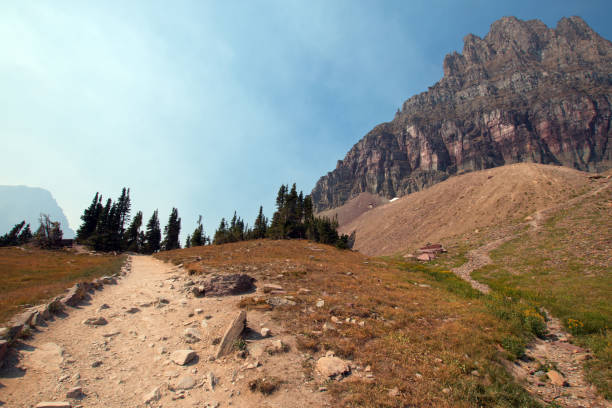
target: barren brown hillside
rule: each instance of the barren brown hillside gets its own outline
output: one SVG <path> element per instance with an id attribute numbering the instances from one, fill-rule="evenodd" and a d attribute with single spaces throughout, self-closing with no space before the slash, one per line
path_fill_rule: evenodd
<path id="1" fill-rule="evenodd" d="M 521 219 L 537 210 L 545 208 L 573 197 L 590 188 L 589 174 L 564 167 L 527 163 L 521 163 L 457 176 L 424 190 L 411 194 L 367 212 L 349 223 L 340 225 L 340 232 L 349 234 L 356 230 L 356 240 L 354 248 L 367 255 L 388 255 L 412 249 L 427 242 L 432 242 L 485 227 Z M 338 212 L 342 213 L 343 209 L 339 207 Z"/>
<path id="2" fill-rule="evenodd" d="M 383 197 L 370 193 L 364 192 L 353 198 L 344 205 L 340 207 L 324 211 L 317 214 L 319 216 L 331 218 L 337 217 L 339 224 L 344 225 L 348 224 L 366 212 L 385 204 L 389 203 L 389 200 Z"/>

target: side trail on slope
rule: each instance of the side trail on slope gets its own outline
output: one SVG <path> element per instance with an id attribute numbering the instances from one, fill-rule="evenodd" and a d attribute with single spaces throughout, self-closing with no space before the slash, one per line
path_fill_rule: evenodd
<path id="1" fill-rule="evenodd" d="M 520 381 L 531 394 L 548 403 L 558 403 L 565 407 L 575 407 L 610 408 L 612 404 L 598 395 L 595 387 L 587 382 L 581 364 L 590 357 L 589 351 L 569 343 L 571 335 L 565 331 L 560 320 L 547 313 L 547 335 L 543 338 L 537 338 L 526 347 L 525 354 L 526 358 L 520 359 L 513 363 L 507 363 L 506 368 Z M 585 199 L 596 195 L 612 186 L 612 181 L 606 181 L 604 185 L 561 204 L 538 211 L 531 216 L 527 217 L 527 221 L 504 231 L 499 231 L 500 237 L 482 246 L 468 252 L 468 261 L 459 267 L 451 269 L 457 276 L 466 281 L 475 289 L 485 294 L 491 293 L 488 285 L 477 281 L 470 276 L 472 272 L 492 263 L 489 253 L 507 242 L 527 233 L 538 231 L 547 218 L 558 210 L 574 205 Z M 537 370 L 541 363 L 551 365 L 559 369 L 546 372 Z M 530 227 L 528 231 L 516 232 L 526 226 Z M 542 376 L 547 376 L 550 381 L 539 381 Z"/>

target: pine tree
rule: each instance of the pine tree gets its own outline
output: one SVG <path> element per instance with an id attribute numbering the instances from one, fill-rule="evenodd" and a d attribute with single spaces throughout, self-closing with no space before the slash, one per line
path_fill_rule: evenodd
<path id="1" fill-rule="evenodd" d="M 33 235 L 30 228 L 30 224 L 27 224 L 26 226 L 21 232 L 18 237 L 18 243 L 21 245 L 25 244 L 31 241 L 33 237 Z"/>
<path id="2" fill-rule="evenodd" d="M 162 246 L 164 250 L 171 250 L 180 248 L 180 243 L 179 238 L 181 226 L 181 220 L 178 216 L 178 210 L 175 208 L 173 208 L 169 217 L 168 223 L 164 229 L 164 240 Z"/>
<path id="3" fill-rule="evenodd" d="M 25 224 L 25 220 L 20 223 L 16 224 L 8 233 L 0 237 L 0 246 L 15 246 L 20 244 L 19 239 L 19 233 L 23 228 Z M 28 226 L 29 229 L 29 223 Z"/>
<path id="4" fill-rule="evenodd" d="M 146 232 L 144 236 L 144 252 L 151 254 L 156 252 L 160 250 L 161 236 L 161 232 L 158 215 L 158 210 L 155 210 L 153 214 L 147 223 Z"/>
<path id="5" fill-rule="evenodd" d="M 95 231 L 98 223 L 99 211 L 98 205 L 99 207 L 102 198 L 97 191 L 89 207 L 85 209 L 81 219 L 83 222 L 77 231 L 77 235 L 76 238 L 78 242 L 85 242 Z"/>
<path id="6" fill-rule="evenodd" d="M 229 232 L 228 232 L 225 218 L 222 218 L 219 226 L 214 235 L 213 244 L 219 245 L 225 243 L 229 242 L 228 239 Z"/>
<path id="7" fill-rule="evenodd" d="M 198 219 L 197 226 L 191 236 L 191 246 L 194 247 L 199 246 L 206 245 L 208 238 L 204 233 L 202 222 L 202 216 L 200 215 Z"/>
<path id="8" fill-rule="evenodd" d="M 263 214 L 263 208 L 264 207 L 260 206 L 259 213 L 255 221 L 253 231 L 253 235 L 254 239 L 258 239 L 265 238 L 267 231 L 268 225 L 267 227 L 268 222 L 267 218 Z"/>
<path id="9" fill-rule="evenodd" d="M 305 238 L 311 240 L 315 240 L 315 229 L 313 211 L 313 206 L 311 197 L 308 195 L 304 198 L 303 207 L 303 216 L 304 224 Z"/>
<path id="10" fill-rule="evenodd" d="M 122 236 L 125 230 L 125 226 L 128 222 L 129 224 L 131 206 L 130 195 L 130 188 L 123 187 L 121 195 L 117 202 L 117 209 L 119 218 L 118 223 L 119 234 Z"/>
<path id="11" fill-rule="evenodd" d="M 188 234 L 186 238 L 185 248 L 191 248 L 191 236 Z"/>
<path id="12" fill-rule="evenodd" d="M 143 215 L 141 211 L 138 211 L 132 221 L 128 228 L 125 232 L 123 236 L 123 244 L 122 246 L 124 250 L 132 252 L 141 252 L 140 242 L 139 244 L 140 229 L 142 225 Z"/>
<path id="13" fill-rule="evenodd" d="M 278 192 L 276 200 L 277 211 L 273 215 L 271 224 L 267 231 L 268 236 L 273 239 L 284 239 L 286 236 L 286 219 L 287 207 L 286 203 L 287 199 L 287 193 L 288 189 L 286 185 L 281 185 Z"/>

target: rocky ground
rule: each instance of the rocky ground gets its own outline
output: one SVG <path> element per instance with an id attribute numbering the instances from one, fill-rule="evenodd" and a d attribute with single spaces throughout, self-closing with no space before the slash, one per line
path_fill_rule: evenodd
<path id="1" fill-rule="evenodd" d="M 237 305 L 241 295 L 196 297 L 189 285 L 189 278 L 184 270 L 146 256 L 133 256 L 132 271 L 115 285 L 108 285 L 92 294 L 90 299 L 48 322 L 48 326 L 35 329 L 30 337 L 16 342 L 9 352 L 0 374 L 0 406 L 13 407 L 57 406 L 86 407 L 227 407 L 298 407 L 329 406 L 326 396 L 313 381 L 306 382 L 302 366 L 305 358 L 296 350 L 294 337 L 269 319 L 269 311 L 249 311 L 243 340 L 233 341 L 226 356 L 217 357 L 224 334 L 241 313 Z M 328 356 L 330 363 L 334 363 L 332 356 Z"/>

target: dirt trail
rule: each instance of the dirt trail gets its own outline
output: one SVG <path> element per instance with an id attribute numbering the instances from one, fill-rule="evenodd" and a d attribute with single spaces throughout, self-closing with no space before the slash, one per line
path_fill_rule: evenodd
<path id="1" fill-rule="evenodd" d="M 87 304 L 67 310 L 67 315 L 57 318 L 12 349 L 4 368 L 0 372 L 0 407 L 32 407 L 42 401 L 71 401 L 73 407 L 145 407 L 145 396 L 158 388 L 159 394 L 148 405 L 155 407 L 221 407 L 232 406 L 245 407 L 328 406 L 325 394 L 313 390 L 313 385 L 306 384 L 302 367 L 303 358 L 296 350 L 293 337 L 268 318 L 268 312 L 249 312 L 247 318 L 251 335 L 246 339 L 250 355 L 243 359 L 233 354 L 214 361 L 215 344 L 238 313 L 237 305 L 240 296 L 194 298 L 185 294 L 184 285 L 187 278 L 182 270 L 147 256 L 134 256 L 131 272 L 116 285 L 108 285 L 94 294 Z M 283 381 L 278 391 L 268 396 L 251 392 L 248 386 L 250 380 L 273 376 Z M 170 359 L 175 350 L 194 349 L 198 357 L 186 366 L 178 365 Z M 290 346 L 290 352 L 272 355 L 263 352 L 266 346 L 279 339 Z M 189 343 L 183 332 L 191 327 L 201 334 L 201 341 Z M 108 321 L 107 325 L 93 326 L 82 324 L 85 319 L 100 316 Z M 66 398 L 66 392 L 76 386 L 81 386 L 85 396 L 77 399 Z M 263 338 L 257 334 L 263 326 L 271 329 L 272 337 Z M 211 390 L 210 377 L 212 372 L 215 384 Z"/>
<path id="2" fill-rule="evenodd" d="M 523 382 L 526 389 L 533 395 L 548 403 L 555 402 L 565 407 L 612 407 L 612 403 L 607 401 L 597 394 L 596 389 L 586 381 L 582 366 L 583 361 L 590 358 L 589 351 L 569 343 L 571 335 L 566 332 L 558 319 L 549 315 L 547 322 L 548 335 L 542 339 L 537 339 L 527 346 L 524 358 L 513 363 L 509 363 L 507 367 L 517 379 Z M 524 234 L 526 232 L 516 232 L 517 227 L 530 226 L 528 233 L 532 233 L 540 229 L 547 218 L 557 211 L 576 204 L 585 199 L 593 196 L 612 186 L 612 181 L 605 181 L 602 186 L 595 188 L 584 194 L 552 207 L 538 211 L 528 218 L 527 222 L 511 229 L 507 232 L 501 232 L 502 236 L 474 250 L 468 252 L 468 260 L 464 265 L 451 269 L 456 275 L 470 283 L 472 287 L 486 294 L 490 292 L 489 286 L 470 277 L 473 271 L 492 263 L 489 253 L 503 244 Z M 546 371 L 538 371 L 542 364 L 556 368 L 563 375 L 557 386 L 550 381 L 546 381 Z"/>

